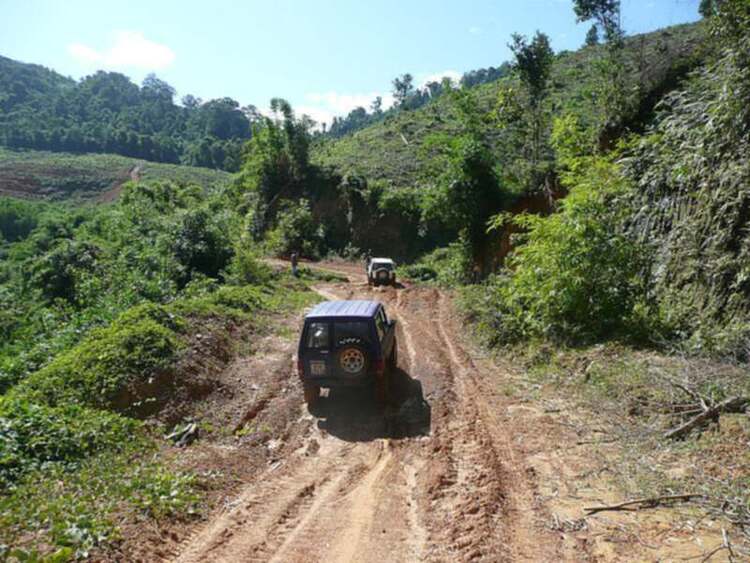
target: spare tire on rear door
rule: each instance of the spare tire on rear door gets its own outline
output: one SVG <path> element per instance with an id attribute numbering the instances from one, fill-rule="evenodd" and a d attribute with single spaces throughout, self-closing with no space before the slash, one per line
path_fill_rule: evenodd
<path id="1" fill-rule="evenodd" d="M 346 343 L 337 351 L 336 358 L 336 363 L 338 367 L 345 375 L 355 377 L 364 375 L 367 371 L 369 363 L 368 353 L 365 348 L 357 343 Z"/>

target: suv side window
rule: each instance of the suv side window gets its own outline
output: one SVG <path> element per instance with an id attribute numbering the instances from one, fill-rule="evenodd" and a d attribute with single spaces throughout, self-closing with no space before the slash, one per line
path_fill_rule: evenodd
<path id="1" fill-rule="evenodd" d="M 386 324 L 384 321 L 385 314 L 383 309 L 381 308 L 377 314 L 375 320 L 376 328 L 378 333 L 379 339 L 381 343 L 386 333 Z"/>
<path id="2" fill-rule="evenodd" d="M 330 344 L 329 329 L 329 323 L 325 322 L 314 322 L 309 324 L 307 334 L 307 339 L 306 346 L 310 349 L 328 349 Z"/>

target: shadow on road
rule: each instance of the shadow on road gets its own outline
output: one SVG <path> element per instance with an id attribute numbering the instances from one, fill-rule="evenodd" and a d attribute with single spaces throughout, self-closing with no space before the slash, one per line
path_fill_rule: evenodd
<path id="1" fill-rule="evenodd" d="M 424 398 L 421 382 L 412 378 L 404 370 L 397 369 L 391 376 L 391 395 L 389 403 L 385 408 L 380 408 L 376 405 L 373 392 L 370 388 L 358 389 L 331 389 L 327 397 L 321 397 L 310 413 L 319 418 L 318 427 L 343 440 L 355 442 L 370 441 L 380 438 L 404 438 L 429 435 L 431 426 L 431 407 Z"/>

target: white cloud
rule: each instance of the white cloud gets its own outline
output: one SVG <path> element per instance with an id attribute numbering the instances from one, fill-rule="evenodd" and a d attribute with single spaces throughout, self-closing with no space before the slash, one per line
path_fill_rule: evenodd
<path id="1" fill-rule="evenodd" d="M 477 35 L 482 33 L 482 31 L 481 27 L 475 26 L 473 26 L 469 28 L 468 31 L 470 34 Z"/>
<path id="2" fill-rule="evenodd" d="M 334 117 L 343 117 L 356 108 L 363 107 L 369 112 L 371 104 L 378 95 L 382 98 L 382 109 L 386 110 L 395 103 L 391 92 L 348 93 L 342 93 L 334 91 L 306 93 L 304 103 L 294 106 L 295 113 L 300 116 L 306 114 L 319 124 L 325 123 L 330 126 Z M 449 77 L 454 84 L 459 82 L 462 74 L 455 70 L 446 70 L 430 74 L 424 73 L 416 75 L 414 83 L 416 88 L 423 88 L 428 82 L 441 82 L 444 77 Z M 263 112 L 270 116 L 270 112 Z"/>
<path id="3" fill-rule="evenodd" d="M 80 43 L 75 43 L 68 45 L 68 53 L 77 60 L 87 65 L 113 69 L 122 68 L 135 68 L 145 70 L 159 70 L 170 66 L 175 58 L 175 53 L 168 47 L 145 38 L 141 32 L 135 31 L 116 31 L 114 35 L 114 40 L 111 47 L 101 51 Z"/>
<path id="4" fill-rule="evenodd" d="M 309 93 L 305 95 L 305 103 L 295 106 L 295 113 L 299 115 L 306 114 L 320 124 L 325 123 L 330 125 L 335 116 L 341 117 L 358 107 L 364 107 L 369 113 L 371 104 L 378 95 L 382 98 L 382 109 L 386 110 L 393 105 L 393 98 L 391 93 L 383 92 L 357 93 L 341 93 L 333 91 L 321 93 Z"/>

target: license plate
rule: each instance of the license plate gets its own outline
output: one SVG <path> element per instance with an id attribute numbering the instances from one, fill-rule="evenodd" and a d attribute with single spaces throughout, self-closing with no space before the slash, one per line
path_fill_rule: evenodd
<path id="1" fill-rule="evenodd" d="M 325 362 L 321 361 L 310 361 L 310 371 L 313 376 L 320 376 L 325 375 Z"/>

